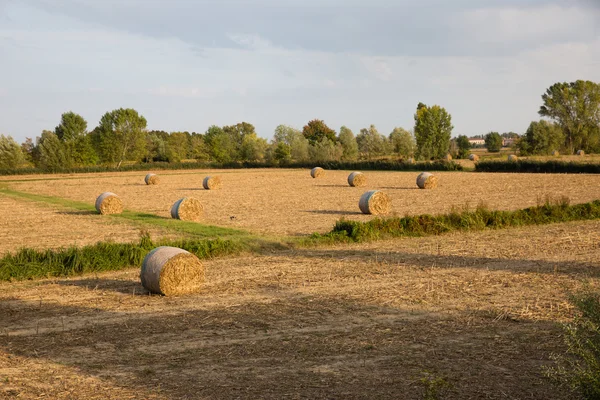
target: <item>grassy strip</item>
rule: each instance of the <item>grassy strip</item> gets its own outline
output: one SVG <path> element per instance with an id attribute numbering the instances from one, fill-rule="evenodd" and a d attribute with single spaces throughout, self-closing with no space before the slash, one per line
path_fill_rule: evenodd
<path id="1" fill-rule="evenodd" d="M 568 198 L 552 201 L 547 199 L 545 203 L 538 206 L 512 211 L 506 211 L 490 210 L 482 205 L 473 211 L 468 210 L 454 211 L 448 214 L 436 215 L 423 215 L 384 219 L 377 218 L 367 222 L 348 221 L 343 219 L 338 221 L 331 232 L 325 235 L 313 234 L 310 238 L 305 240 L 303 244 L 314 244 L 344 242 L 356 242 L 380 239 L 390 237 L 406 237 L 415 236 L 438 235 L 454 231 L 468 231 L 537 225 L 572 221 L 600 219 L 600 200 L 574 205 L 569 205 Z"/>
<path id="2" fill-rule="evenodd" d="M 532 160 L 519 160 L 515 162 L 501 161 L 481 161 L 475 164 L 475 172 L 504 172 L 527 173 L 583 173 L 596 174 L 600 173 L 600 164 L 588 163 L 569 162 L 553 160 L 544 161 Z"/>
<path id="3" fill-rule="evenodd" d="M 184 249 L 203 259 L 226 255 L 238 254 L 244 251 L 258 251 L 263 248 L 273 247 L 273 243 L 256 240 L 216 239 L 164 241 L 153 242 L 148 234 L 143 234 L 139 243 L 110 243 L 105 242 L 83 247 L 72 247 L 64 249 L 39 251 L 32 249 L 22 249 L 18 253 L 6 255 L 0 259 L 0 281 L 6 281 L 53 277 L 69 276 L 95 272 L 119 270 L 133 266 L 140 266 L 146 254 L 154 248 L 160 246 L 172 246 Z"/>
<path id="4" fill-rule="evenodd" d="M 97 173 L 102 172 L 164 170 L 211 169 L 235 169 L 258 168 L 312 168 L 317 165 L 327 169 L 338 170 L 377 170 L 410 171 L 424 170 L 437 171 L 463 171 L 462 165 L 452 162 L 439 161 L 429 162 L 419 162 L 414 164 L 393 160 L 377 160 L 375 161 L 362 161 L 346 162 L 340 161 L 320 162 L 299 162 L 272 164 L 261 162 L 240 162 L 220 163 L 198 162 L 165 163 L 161 162 L 125 165 L 118 169 L 111 166 L 94 166 L 52 170 L 47 171 L 36 168 L 26 168 L 7 170 L 0 170 L 0 175 L 13 175 L 67 173 Z"/>
<path id="5" fill-rule="evenodd" d="M 187 234 L 197 238 L 234 237 L 239 237 L 250 236 L 250 233 L 245 231 L 190 222 L 161 217 L 156 215 L 125 210 L 122 214 L 116 214 L 108 216 L 103 216 L 116 220 L 122 220 L 144 226 L 155 226 Z M 15 198 L 25 199 L 31 201 L 61 206 L 62 207 L 93 214 L 97 213 L 94 206 L 87 203 L 56 197 L 17 191 L 0 186 L 0 193 Z"/>

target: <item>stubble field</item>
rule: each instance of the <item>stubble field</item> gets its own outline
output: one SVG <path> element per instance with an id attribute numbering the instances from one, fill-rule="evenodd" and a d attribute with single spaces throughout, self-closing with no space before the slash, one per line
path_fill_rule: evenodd
<path id="1" fill-rule="evenodd" d="M 533 227 L 392 240 L 369 243 L 291 249 L 206 260 L 206 288 L 199 294 L 176 298 L 148 295 L 139 282 L 139 265 L 123 271 L 68 278 L 0 283 L 0 398 L 226 399 L 233 398 L 355 398 L 424 399 L 427 387 L 436 387 L 441 399 L 572 399 L 572 395 L 545 379 L 542 368 L 553 365 L 552 354 L 564 352 L 560 323 L 570 321 L 574 313 L 567 296 L 583 288 L 599 288 L 600 221 L 589 221 Z M 272 235 L 294 235 L 328 231 L 339 216 L 363 221 L 373 217 L 357 215 L 358 196 L 368 189 L 383 189 L 390 195 L 397 215 L 446 212 L 449 208 L 485 202 L 490 208 L 513 209 L 534 205 L 544 196 L 568 196 L 574 204 L 600 198 L 599 177 L 588 175 L 549 175 L 440 173 L 440 187 L 431 191 L 414 190 L 416 173 L 369 172 L 367 188 L 348 188 L 345 181 L 348 172 L 328 170 L 325 179 L 312 180 L 306 171 L 257 170 L 253 171 L 217 171 L 225 183 L 219 192 L 200 189 L 205 171 L 163 173 L 161 185 L 147 188 L 140 173 L 67 176 L 54 180 L 35 177 L 1 178 L 11 190 L 62 197 L 92 204 L 97 194 L 110 190 L 122 196 L 128 209 L 167 216 L 171 203 L 183 196 L 197 196 L 206 206 L 205 222 Z M 85 218 L 95 233 L 107 219 L 96 215 L 69 214 L 65 224 L 75 226 Z M 3 207 L 40 208 L 42 204 L 0 195 Z M 22 221 L 2 225 L 2 235 L 12 236 Z M 88 236 L 86 229 L 57 239 L 57 243 Z M 45 244 L 51 230 L 40 230 L 37 234 Z M 64 213 L 64 209 L 45 206 L 45 212 Z M 135 227 L 120 223 L 116 228 L 135 231 Z M 113 239 L 126 241 L 130 232 Z M 155 235 L 174 235 L 164 229 Z M 61 223 L 48 218 L 47 226 Z"/>

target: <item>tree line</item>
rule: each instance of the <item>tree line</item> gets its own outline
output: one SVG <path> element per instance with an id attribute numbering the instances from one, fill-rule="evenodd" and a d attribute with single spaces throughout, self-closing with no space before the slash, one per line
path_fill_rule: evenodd
<path id="1" fill-rule="evenodd" d="M 279 125 L 274 131 L 272 141 L 259 137 L 251 123 L 243 122 L 228 126 L 210 126 L 204 133 L 190 132 L 171 132 L 147 130 L 147 120 L 134 109 L 117 109 L 104 114 L 95 128 L 89 131 L 87 121 L 81 116 L 71 111 L 64 113 L 54 130 L 45 130 L 34 140 L 28 138 L 20 146 L 12 137 L 0 135 L 0 169 L 15 169 L 28 164 L 45 171 L 53 171 L 97 165 L 110 165 L 118 168 L 125 162 L 151 163 L 156 162 L 174 163 L 189 159 L 220 163 L 243 162 L 262 162 L 273 165 L 284 165 L 294 162 L 313 162 L 371 160 L 386 158 L 429 160 L 441 159 L 450 152 L 454 157 L 466 158 L 471 150 L 469 139 L 464 134 L 452 140 L 452 117 L 442 106 L 419 103 L 414 116 L 414 126 L 411 132 L 398 126 L 387 135 L 381 134 L 373 124 L 356 134 L 343 125 L 337 132 L 318 119 L 309 121 L 301 130 L 285 125 Z M 600 153 L 600 84 L 581 80 L 574 82 L 553 84 L 543 95 L 539 115 L 545 119 L 532 122 L 524 134 L 490 132 L 484 136 L 488 151 L 499 151 L 504 138 L 518 138 L 514 145 L 521 155 L 550 154 L 554 151 L 571 154 L 580 149 L 588 153 Z"/>

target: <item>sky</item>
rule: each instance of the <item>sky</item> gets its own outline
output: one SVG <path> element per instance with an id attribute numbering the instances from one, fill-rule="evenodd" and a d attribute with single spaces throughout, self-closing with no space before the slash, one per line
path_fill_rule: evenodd
<path id="1" fill-rule="evenodd" d="M 42 130 L 55 128 L 63 112 L 74 111 L 85 118 L 91 131 L 105 112 L 120 108 L 134 108 L 148 120 L 148 129 L 204 132 L 211 125 L 230 125 L 244 121 L 254 124 L 260 137 L 271 138 L 276 125 L 285 124 L 301 129 L 310 119 L 322 119 L 336 131 L 344 124 L 356 133 L 373 123 L 386 136 L 396 127 L 412 128 L 417 104 L 441 105 L 451 114 L 454 127 L 453 136 L 485 134 L 490 131 L 523 133 L 531 121 L 537 120 L 542 94 L 551 84 L 582 79 L 600 82 L 600 0 L 169 0 L 0 0 L 0 133 L 13 136 L 18 142 L 40 135 Z"/>

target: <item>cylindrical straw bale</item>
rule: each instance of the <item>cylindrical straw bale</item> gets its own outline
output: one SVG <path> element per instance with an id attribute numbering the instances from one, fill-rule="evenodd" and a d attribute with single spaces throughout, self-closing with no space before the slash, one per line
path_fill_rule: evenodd
<path id="1" fill-rule="evenodd" d="M 172 218 L 181 220 L 186 221 L 201 221 L 203 214 L 203 206 L 199 200 L 194 198 L 187 197 L 181 199 L 174 203 L 171 209 L 171 214 Z"/>
<path id="2" fill-rule="evenodd" d="M 380 191 L 376 190 L 372 190 L 364 193 L 361 197 L 359 201 L 359 207 L 362 213 L 376 215 L 385 214 L 389 213 L 391 206 L 391 200 L 388 195 Z"/>
<path id="3" fill-rule="evenodd" d="M 209 190 L 221 189 L 221 178 L 218 176 L 210 177 L 212 176 L 206 176 L 203 181 L 203 185 L 204 189 Z"/>
<path id="4" fill-rule="evenodd" d="M 415 164 L 415 159 L 412 157 L 410 157 L 405 161 L 409 164 Z"/>
<path id="5" fill-rule="evenodd" d="M 159 184 L 159 178 L 156 174 L 150 173 L 145 176 L 145 183 L 148 185 L 155 185 Z"/>
<path id="6" fill-rule="evenodd" d="M 416 181 L 417 185 L 420 189 L 432 189 L 436 187 L 437 187 L 438 181 L 437 177 L 432 174 L 428 172 L 424 172 L 420 174 L 419 174 Z"/>
<path id="7" fill-rule="evenodd" d="M 559 156 L 560 154 L 560 152 L 556 150 L 552 152 L 552 155 L 555 156 Z"/>
<path id="8" fill-rule="evenodd" d="M 508 161 L 513 162 L 514 162 L 518 161 L 518 157 L 516 155 L 512 154 L 508 156 Z"/>
<path id="9" fill-rule="evenodd" d="M 474 161 L 472 162 L 477 162 L 479 160 L 479 156 L 475 154 L 470 154 L 469 156 L 469 160 Z"/>
<path id="10" fill-rule="evenodd" d="M 451 161 L 453 159 L 451 154 L 446 154 L 443 159 L 446 161 Z"/>
<path id="11" fill-rule="evenodd" d="M 323 168 L 319 167 L 316 167 L 311 170 L 311 177 L 314 178 L 319 178 L 324 176 L 325 175 L 325 171 Z"/>
<path id="12" fill-rule="evenodd" d="M 361 172 L 352 172 L 348 177 L 348 184 L 353 187 L 362 187 L 366 185 L 366 179 L 365 175 Z"/>
<path id="13" fill-rule="evenodd" d="M 584 156 L 585 154 L 584 150 L 578 150 L 577 153 L 578 156 Z"/>
<path id="14" fill-rule="evenodd" d="M 95 207 L 98 212 L 103 215 L 118 214 L 123 213 L 123 204 L 120 198 L 115 194 L 111 192 L 105 192 L 98 196 L 95 203 Z"/>
<path id="15" fill-rule="evenodd" d="M 169 296 L 188 294 L 200 291 L 204 280 L 204 268 L 198 257 L 182 249 L 173 247 L 161 246 L 151 251 L 145 258 L 142 265 L 140 276 L 142 285 L 148 290 L 153 293 Z"/>

